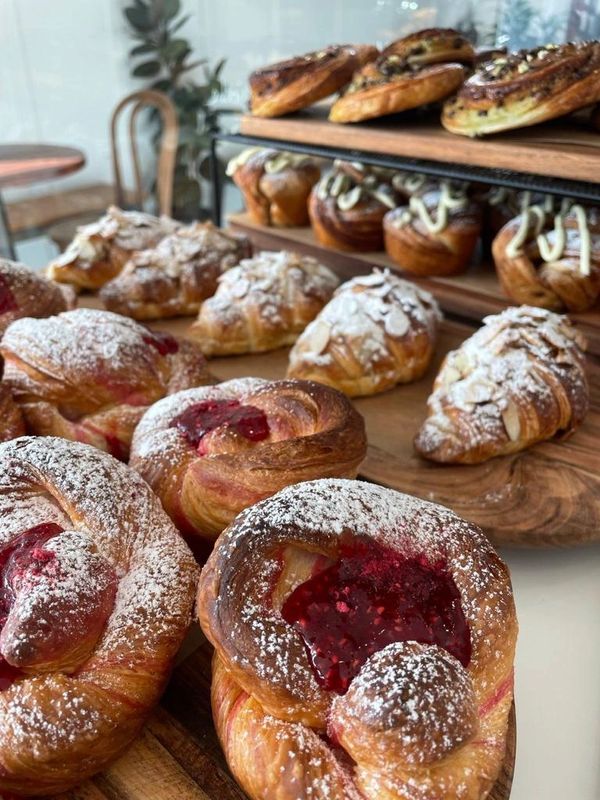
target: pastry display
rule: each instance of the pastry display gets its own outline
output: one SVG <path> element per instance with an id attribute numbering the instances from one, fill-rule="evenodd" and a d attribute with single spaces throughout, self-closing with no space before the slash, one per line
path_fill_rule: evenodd
<path id="1" fill-rule="evenodd" d="M 393 42 L 385 48 L 376 60 L 369 61 L 354 74 L 350 83 L 342 92 L 341 97 L 333 104 L 329 116 L 330 121 L 341 123 L 355 122 L 423 106 L 446 98 L 462 84 L 468 73 L 463 65 L 471 65 L 475 59 L 475 50 L 461 33 L 452 29 L 433 28 L 420 31 Z"/>
<path id="2" fill-rule="evenodd" d="M 336 388 L 351 396 L 368 395 L 387 390 L 399 383 L 411 382 L 422 376 L 429 365 L 434 352 L 438 325 L 442 315 L 436 302 L 431 294 L 388 272 L 376 271 L 370 275 L 358 277 L 342 285 L 324 309 L 300 336 L 290 353 L 288 376 L 313 380 Z"/>
<path id="3" fill-rule="evenodd" d="M 595 208 L 588 209 L 564 201 L 562 207 L 555 212 L 547 207 L 532 204 L 523 213 L 505 225 L 493 241 L 492 251 L 499 280 L 506 295 L 515 302 L 538 306 L 557 311 L 566 310 L 573 312 L 588 310 L 596 304 L 600 295 L 600 212 Z"/>
<path id="4" fill-rule="evenodd" d="M 197 314 L 203 300 L 213 295 L 216 290 L 218 278 L 223 271 L 236 264 L 243 258 L 251 255 L 251 242 L 244 236 L 229 234 L 217 228 L 211 222 L 201 223 L 197 222 L 187 227 L 182 227 L 159 242 L 154 248 L 136 252 L 125 265 L 119 275 L 104 286 L 99 294 L 107 309 L 139 320 L 158 319 Z"/>
<path id="5" fill-rule="evenodd" d="M 600 41 L 560 44 L 551 44 L 504 55 L 478 65 L 474 74 L 461 86 L 456 95 L 445 103 L 442 118 L 443 125 L 449 132 L 470 136 L 478 136 L 531 125 L 566 114 L 600 100 Z"/>
<path id="6" fill-rule="evenodd" d="M 319 243 L 328 247 L 348 251 L 375 251 L 383 249 L 383 218 L 388 211 L 396 207 L 402 198 L 403 192 L 393 185 L 394 171 L 369 166 L 356 162 L 335 161 L 333 169 L 321 179 L 311 192 L 309 202 L 309 214 L 314 233 Z"/>
<path id="7" fill-rule="evenodd" d="M 0 792 L 3 796 L 50 795 L 67 790 L 105 767 L 130 745 L 162 693 L 189 623 L 194 599 L 197 570 L 193 557 L 149 488 L 134 471 L 92 447 L 55 438 L 27 437 L 0 445 L 0 700 Z"/>
<path id="8" fill-rule="evenodd" d="M 21 317 L 45 317 L 65 311 L 75 305 L 76 295 L 63 292 L 62 288 L 24 265 L 7 259 L 0 258 L 0 339 L 10 323 Z"/>
<path id="9" fill-rule="evenodd" d="M 253 800 L 319 798 L 342 800 L 404 800 L 408 798 L 487 798 L 505 758 L 509 714 L 513 697 L 513 668 L 517 623 L 508 570 L 481 531 L 445 508 L 376 485 L 344 480 L 322 480 L 295 485 L 243 512 L 221 536 L 201 575 L 197 606 L 202 629 L 215 648 L 212 685 L 213 717 L 229 766 L 242 788 Z"/>
<path id="10" fill-rule="evenodd" d="M 0 443 L 24 435 L 26 432 L 24 419 L 21 411 L 19 407 L 15 402 L 9 387 L 0 381 Z"/>
<path id="11" fill-rule="evenodd" d="M 518 452 L 538 442 L 558 436 L 564 437 L 574 432 L 583 421 L 589 406 L 589 392 L 585 372 L 585 339 L 572 325 L 568 318 L 543 309 L 523 306 L 506 309 L 501 313 L 484 319 L 484 325 L 456 350 L 448 353 L 441 367 L 428 402 L 428 416 L 415 440 L 416 449 L 423 456 L 434 461 L 469 464 L 482 462 L 492 457 Z"/>
<path id="12" fill-rule="evenodd" d="M 386 252 L 404 271 L 421 276 L 435 275 L 440 276 L 454 275 L 464 272 L 467 268 L 480 236 L 482 224 L 481 205 L 469 197 L 467 185 L 456 185 L 443 180 L 438 187 L 411 197 L 407 206 L 401 206 L 387 213 L 383 222 Z"/>
<path id="13" fill-rule="evenodd" d="M 276 117 L 302 109 L 338 91 L 349 82 L 354 71 L 378 55 L 378 48 L 367 45 L 336 45 L 266 66 L 253 72 L 249 77 L 250 93 L 250 108 L 253 115 L 264 117 Z"/>
<path id="14" fill-rule="evenodd" d="M 355 477 L 360 463 L 366 455 L 366 440 L 363 419 L 344 396 L 329 388 L 312 382 L 289 380 L 268 381 L 256 378 L 241 378 L 210 387 L 201 387 L 181 392 L 159 401 L 146 412 L 134 434 L 130 463 L 150 485 L 181 532 L 194 544 L 210 544 L 240 511 L 291 484 L 317 477 Z"/>
<path id="15" fill-rule="evenodd" d="M 50 263 L 47 270 L 48 276 L 58 282 L 70 284 L 82 289 L 99 289 L 110 280 L 118 275 L 128 259 L 136 251 L 153 247 L 163 238 L 177 229 L 180 224 L 166 217 L 158 218 L 149 214 L 137 211 L 126 211 L 111 205 L 103 217 L 96 222 L 79 228 L 75 237 L 65 252 Z"/>
<path id="16" fill-rule="evenodd" d="M 250 148 L 245 150 L 229 162 L 227 172 L 242 192 L 248 213 L 255 223 L 267 226 L 285 227 L 304 226 L 309 223 L 307 204 L 310 191 L 320 176 L 320 167 L 313 159 L 305 155 L 260 148 Z"/>
<path id="17" fill-rule="evenodd" d="M 91 444 L 123 460 L 127 460 L 132 434 L 146 408 L 165 395 L 193 386 L 215 382 L 197 345 L 161 332 L 152 332 L 132 320 L 106 311 L 79 309 L 41 320 L 26 318 L 15 321 L 8 328 L 0 344 L 0 352 L 5 360 L 4 378 L 21 408 L 31 433 L 59 436 Z"/>
<path id="18" fill-rule="evenodd" d="M 300 333 L 330 299 L 339 282 L 334 273 L 313 258 L 286 251 L 275 252 L 263 251 L 224 273 L 220 278 L 217 293 L 202 304 L 199 315 L 189 332 L 206 355 L 213 356 L 265 351 L 292 344 Z"/>

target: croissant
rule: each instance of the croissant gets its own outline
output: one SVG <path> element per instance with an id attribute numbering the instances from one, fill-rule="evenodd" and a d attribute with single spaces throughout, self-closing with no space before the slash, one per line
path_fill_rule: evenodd
<path id="1" fill-rule="evenodd" d="M 408 206 L 402 206 L 387 213 L 382 221 L 387 254 L 406 272 L 420 276 L 439 275 L 445 276 L 460 274 L 466 270 L 480 237 L 482 225 L 481 206 L 469 197 L 466 186 L 455 186 L 443 180 L 439 188 L 428 191 L 420 196 L 411 196 Z"/>
<path id="2" fill-rule="evenodd" d="M 14 401 L 12 394 L 8 386 L 0 382 L 0 443 L 26 434 L 25 425 L 22 413 L 18 405 Z"/>
<path id="3" fill-rule="evenodd" d="M 570 434 L 582 423 L 589 405 L 589 392 L 585 372 L 585 340 L 567 318 L 542 309 L 523 306 L 506 309 L 500 314 L 485 318 L 483 327 L 463 343 L 459 349 L 448 353 L 441 367 L 428 402 L 428 415 L 415 440 L 416 450 L 423 456 L 434 461 L 466 464 L 482 462 L 492 457 L 518 452 L 540 441 Z"/>
<path id="4" fill-rule="evenodd" d="M 231 177 L 243 194 L 247 209 L 253 221 L 260 225 L 283 227 L 306 226 L 308 222 L 307 200 L 313 185 L 320 179 L 320 169 L 316 162 L 307 156 L 261 148 L 249 148 L 230 161 L 227 168 L 227 174 Z"/>
<path id="5" fill-rule="evenodd" d="M 453 133 L 471 136 L 477 136 L 527 126 L 563 115 L 600 100 L 600 42 L 592 41 L 543 46 L 504 55 L 478 65 L 476 71 L 461 87 L 456 96 L 445 102 L 441 121 L 445 128 Z"/>
<path id="6" fill-rule="evenodd" d="M 554 216 L 549 209 L 536 205 L 526 208 L 522 214 L 506 224 L 494 240 L 492 250 L 498 276 L 504 291 L 513 301 L 555 310 L 584 311 L 594 306 L 600 296 L 600 214 L 597 209 L 586 209 L 580 205 L 564 205 Z"/>
<path id="7" fill-rule="evenodd" d="M 276 117 L 302 109 L 336 92 L 350 80 L 354 71 L 377 56 L 378 52 L 377 48 L 369 45 L 337 45 L 269 65 L 251 73 L 249 80 L 250 88 L 250 108 L 253 115 L 264 117 Z"/>
<path id="8" fill-rule="evenodd" d="M 353 75 L 352 80 L 332 107 L 329 116 L 330 121 L 341 123 L 355 122 L 411 109 L 444 99 L 454 92 L 465 80 L 467 73 L 463 64 L 471 65 L 475 59 L 475 51 L 468 41 L 457 30 L 433 28 L 420 31 L 398 40 L 387 46 L 376 60 L 368 62 Z"/>
<path id="9" fill-rule="evenodd" d="M 358 277 L 342 285 L 329 303 L 298 339 L 291 351 L 288 372 L 288 377 L 314 380 L 338 389 L 351 396 L 368 395 L 387 390 L 397 384 L 411 382 L 422 376 L 429 366 L 435 347 L 438 323 L 442 316 L 436 301 L 429 293 L 387 271 L 376 271 L 370 275 Z"/>
<path id="10" fill-rule="evenodd" d="M 22 317 L 44 317 L 59 313 L 74 306 L 76 299 L 74 293 L 63 292 L 62 288 L 31 270 L 24 265 L 7 259 L 0 258 L 0 339 L 11 322 Z"/>
<path id="11" fill-rule="evenodd" d="M 193 324 L 188 335 L 196 340 L 204 353 L 211 356 L 265 351 L 292 344 L 299 334 L 329 300 L 339 282 L 334 273 L 313 258 L 286 251 L 276 252 L 263 251 L 251 259 L 246 259 L 220 277 L 216 294 L 203 303 L 198 318 Z"/>
<path id="12" fill-rule="evenodd" d="M 175 656 L 188 627 L 194 598 L 197 569 L 192 555 L 161 508 L 157 498 L 134 471 L 93 447 L 56 438 L 25 437 L 0 445 L 0 652 L 0 794 L 45 795 L 64 791 L 105 767 L 131 743 L 165 687 Z"/>
<path id="13" fill-rule="evenodd" d="M 159 401 L 146 412 L 135 432 L 130 463 L 156 492 L 169 516 L 192 543 L 212 542 L 243 509 L 273 494 L 287 485 L 316 477 L 355 477 L 358 466 L 367 453 L 363 419 L 343 395 L 327 387 L 312 382 L 291 380 L 267 381 L 256 378 L 244 378 L 226 382 L 214 387 L 202 387 L 181 392 Z"/>
<path id="14" fill-rule="evenodd" d="M 386 213 L 397 205 L 403 195 L 393 185 L 394 172 L 371 167 L 355 162 L 349 163 L 336 160 L 333 169 L 312 190 L 309 200 L 309 215 L 316 238 L 320 244 L 344 251 L 375 251 L 383 249 L 383 219 Z"/>
<path id="15" fill-rule="evenodd" d="M 133 431 L 147 407 L 165 395 L 193 386 L 214 381 L 198 346 L 191 342 L 179 341 L 167 333 L 152 332 L 130 319 L 104 311 L 80 309 L 42 320 L 26 318 L 10 324 L 0 344 L 0 351 L 5 360 L 4 376 L 24 414 L 30 432 L 45 436 L 55 435 L 92 444 L 123 460 L 127 459 Z"/>
<path id="16" fill-rule="evenodd" d="M 252 247 L 247 237 L 227 234 L 208 222 L 183 227 L 160 241 L 155 248 L 136 252 L 126 264 L 120 274 L 101 289 L 100 296 L 107 309 L 139 320 L 157 319 L 197 314 L 203 300 L 215 293 L 220 274 L 243 258 L 251 255 Z"/>
<path id="17" fill-rule="evenodd" d="M 140 211 L 124 211 L 112 205 L 103 217 L 96 222 L 79 228 L 75 237 L 64 253 L 50 263 L 47 269 L 48 277 L 58 282 L 70 284 L 83 289 L 98 289 L 117 275 L 134 252 L 153 247 L 163 238 L 177 229 L 180 224 L 166 217 L 158 218 Z"/>
<path id="18" fill-rule="evenodd" d="M 215 648 L 212 689 L 213 717 L 229 766 L 243 789 L 253 800 L 315 798 L 334 800 L 460 800 L 485 800 L 503 765 L 513 689 L 513 665 L 517 624 L 508 570 L 481 531 L 445 508 L 371 484 L 345 480 L 322 480 L 294 485 L 242 513 L 221 536 L 201 575 L 197 606 L 202 629 Z"/>

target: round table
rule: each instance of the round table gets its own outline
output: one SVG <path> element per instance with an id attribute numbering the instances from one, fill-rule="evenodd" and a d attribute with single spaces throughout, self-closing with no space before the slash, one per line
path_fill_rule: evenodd
<path id="1" fill-rule="evenodd" d="M 0 189 L 8 187 L 25 185 L 53 179 L 77 171 L 85 165 L 85 156 L 80 150 L 69 147 L 40 144 L 1 144 L 0 149 Z M 0 193 L 0 255 L 5 255 L 11 258 L 15 257 L 14 247 L 7 221 L 4 205 Z"/>

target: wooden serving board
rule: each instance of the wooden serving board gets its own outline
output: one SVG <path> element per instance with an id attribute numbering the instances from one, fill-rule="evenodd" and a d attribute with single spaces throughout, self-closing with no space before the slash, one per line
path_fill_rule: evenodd
<path id="1" fill-rule="evenodd" d="M 46 800 L 247 800 L 247 796 L 238 786 L 228 770 L 212 721 L 210 702 L 210 690 L 212 649 L 198 628 L 194 628 L 186 644 L 194 650 L 175 670 L 161 703 L 140 735 L 125 754 L 106 771 L 71 791 Z M 516 721 L 514 705 L 510 717 L 506 756 L 502 771 L 487 800 L 508 800 L 512 785 L 516 748 Z"/>
<path id="2" fill-rule="evenodd" d="M 246 213 L 230 215 L 229 222 L 232 230 L 249 235 L 257 249 L 294 249 L 304 254 L 316 257 L 336 271 L 343 279 L 370 271 L 373 266 L 386 267 L 401 274 L 400 268 L 382 251 L 366 253 L 348 253 L 322 246 L 316 240 L 310 227 L 287 228 L 283 229 L 264 227 L 252 222 Z M 492 263 L 473 264 L 465 274 L 452 277 L 434 277 L 419 279 L 407 273 L 406 277 L 433 293 L 443 310 L 469 319 L 480 320 L 486 315 L 496 313 L 513 304 L 503 293 Z M 570 315 L 588 339 L 589 352 L 600 355 L 600 305 L 591 311 Z"/>

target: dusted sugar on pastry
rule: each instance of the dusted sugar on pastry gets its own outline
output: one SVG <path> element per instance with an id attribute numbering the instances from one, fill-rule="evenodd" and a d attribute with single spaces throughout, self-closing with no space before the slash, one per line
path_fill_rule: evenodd
<path id="1" fill-rule="evenodd" d="M 264 117 L 276 117 L 302 109 L 338 91 L 349 82 L 355 70 L 376 57 L 379 52 L 376 47 L 368 45 L 334 45 L 328 47 L 266 66 L 252 72 L 249 78 L 250 94 L 250 108 L 253 115 Z"/>
<path id="2" fill-rule="evenodd" d="M 422 376 L 427 369 L 435 350 L 438 324 L 442 317 L 437 303 L 430 293 L 390 273 L 376 270 L 372 274 L 355 278 L 340 287 L 330 302 L 299 338 L 290 353 L 288 376 L 313 380 L 336 388 L 351 396 L 369 395 L 389 389 L 399 383 L 408 383 Z"/>
<path id="3" fill-rule="evenodd" d="M 319 477 L 355 477 L 360 463 L 366 455 L 366 440 L 363 419 L 344 396 L 330 388 L 307 381 L 291 380 L 268 381 L 256 378 L 241 378 L 210 387 L 190 389 L 159 401 L 146 412 L 135 432 L 130 463 L 156 492 L 168 514 L 193 545 L 210 544 L 240 511 L 291 484 Z"/>
<path id="4" fill-rule="evenodd" d="M 139 320 L 158 319 L 197 314 L 203 300 L 213 295 L 216 290 L 218 278 L 224 271 L 250 255 L 252 250 L 249 240 L 243 236 L 226 233 L 209 222 L 203 223 L 198 222 L 178 230 L 162 239 L 154 248 L 134 253 L 119 275 L 102 288 L 100 296 L 107 309 Z"/>
<path id="5" fill-rule="evenodd" d="M 572 434 L 583 421 L 589 406 L 589 391 L 585 373 L 585 339 L 573 326 L 568 318 L 542 309 L 523 306 L 510 308 L 499 314 L 485 318 L 483 326 L 456 350 L 448 353 L 440 369 L 427 405 L 428 415 L 415 440 L 416 450 L 423 456 L 434 461 L 466 464 L 483 462 L 492 457 L 518 452 L 540 441 Z"/>
<path id="6" fill-rule="evenodd" d="M 249 214 L 253 221 L 260 225 L 282 227 L 306 226 L 309 222 L 307 203 L 312 186 L 320 179 L 320 167 L 313 159 L 305 155 L 260 148 L 250 148 L 245 150 L 229 162 L 227 172 L 241 191 Z"/>
<path id="7" fill-rule="evenodd" d="M 11 322 L 22 317 L 45 317 L 65 311 L 73 306 L 75 302 L 75 295 L 69 289 L 66 293 L 61 287 L 20 263 L 6 259 L 0 258 L 0 339 Z"/>
<path id="8" fill-rule="evenodd" d="M 125 211 L 112 205 L 97 222 L 79 228 L 75 237 L 65 252 L 50 263 L 47 269 L 48 276 L 58 282 L 70 284 L 83 289 L 98 289 L 120 273 L 124 265 L 134 252 L 155 246 L 162 238 L 179 228 L 179 223 L 164 216 L 159 218 L 139 211 Z"/>
<path id="9" fill-rule="evenodd" d="M 309 201 L 309 215 L 316 238 L 323 245 L 341 250 L 370 252 L 383 249 L 383 219 L 386 213 L 397 206 L 405 198 L 406 190 L 402 183 L 402 175 L 390 170 L 373 167 L 357 162 L 344 162 L 336 159 L 332 170 L 312 189 Z"/>
<path id="10" fill-rule="evenodd" d="M 377 59 L 369 62 L 354 74 L 348 86 L 343 89 L 340 97 L 331 108 L 329 119 L 334 122 L 342 123 L 355 122 L 419 107 L 444 99 L 454 92 L 464 81 L 468 73 L 464 65 L 471 65 L 475 59 L 475 50 L 464 36 L 456 30 L 434 28 L 420 31 L 393 42 L 385 48 Z"/>
<path id="11" fill-rule="evenodd" d="M 300 333 L 330 299 L 339 282 L 333 272 L 313 258 L 288 251 L 263 251 L 226 272 L 220 277 L 217 292 L 202 304 L 198 318 L 187 335 L 196 340 L 205 355 L 214 356 L 266 351 L 292 344 Z"/>
<path id="12" fill-rule="evenodd" d="M 476 71 L 461 87 L 456 96 L 445 102 L 442 117 L 444 128 L 454 133 L 470 136 L 478 136 L 526 126 L 564 115 L 600 100 L 600 41 L 551 44 L 504 55 L 478 65 Z"/>
<path id="13" fill-rule="evenodd" d="M 55 795 L 85 780 L 119 756 L 137 735 L 163 690 L 191 618 L 197 574 L 194 558 L 162 509 L 158 499 L 134 471 L 93 447 L 56 438 L 24 437 L 0 446 L 0 745 L 0 795 Z"/>
<path id="14" fill-rule="evenodd" d="M 408 797 L 483 800 L 489 795 L 503 765 L 513 690 L 513 668 L 517 623 L 508 570 L 481 531 L 445 508 L 371 484 L 346 480 L 322 480 L 294 485 L 242 513 L 221 536 L 200 577 L 197 606 L 202 629 L 215 648 L 212 687 L 213 717 L 232 774 L 252 799 L 404 800 Z"/>
<path id="15" fill-rule="evenodd" d="M 4 378 L 23 412 L 30 432 L 45 436 L 52 435 L 89 443 L 123 460 L 127 459 L 133 431 L 148 406 L 164 396 L 189 387 L 214 382 L 198 346 L 165 333 L 150 331 L 132 320 L 106 311 L 79 309 L 42 320 L 23 318 L 9 326 L 0 344 L 0 352 L 5 360 Z"/>
<path id="16" fill-rule="evenodd" d="M 24 419 L 21 410 L 14 400 L 10 388 L 4 383 L 0 382 L 0 443 L 24 435 L 26 432 Z"/>
<path id="17" fill-rule="evenodd" d="M 467 268 L 480 236 L 482 224 L 481 204 L 469 197 L 469 185 L 442 181 L 439 187 L 429 189 L 423 194 L 411 196 L 408 205 L 399 207 L 387 213 L 383 221 L 386 252 L 404 271 L 421 276 L 432 275 L 454 275 L 464 272 Z"/>
<path id="18" fill-rule="evenodd" d="M 588 310 L 596 304 L 600 295 L 600 214 L 596 208 L 586 208 L 566 200 L 558 210 L 550 204 L 528 206 L 516 217 L 504 226 L 494 240 L 492 249 L 497 273 L 504 292 L 515 302 L 538 306 L 557 311 L 566 310 L 575 312 Z"/>

